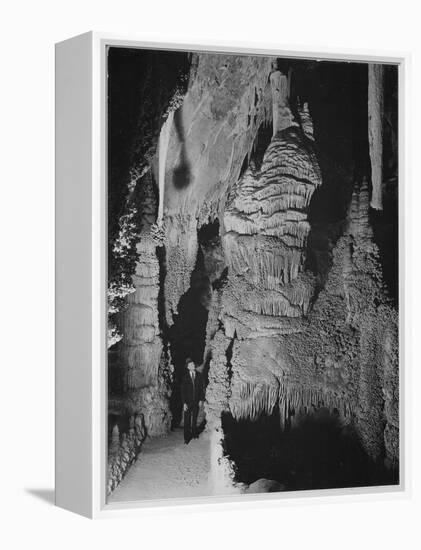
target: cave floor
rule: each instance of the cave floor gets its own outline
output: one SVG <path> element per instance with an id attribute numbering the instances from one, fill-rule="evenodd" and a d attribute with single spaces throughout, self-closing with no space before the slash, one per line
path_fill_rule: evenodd
<path id="1" fill-rule="evenodd" d="M 187 446 L 184 442 L 183 429 L 176 429 L 167 436 L 159 438 L 152 438 L 145 441 L 138 459 L 131 467 L 120 484 L 108 499 L 108 503 L 126 501 L 137 501 L 141 500 L 209 496 L 210 448 L 209 433 L 203 432 L 197 440 L 192 440 Z"/>

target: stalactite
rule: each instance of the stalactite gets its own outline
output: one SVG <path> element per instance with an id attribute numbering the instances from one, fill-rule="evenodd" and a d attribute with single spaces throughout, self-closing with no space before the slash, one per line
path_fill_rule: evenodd
<path id="1" fill-rule="evenodd" d="M 163 218 L 164 195 L 165 185 L 165 181 L 166 165 L 169 141 L 174 117 L 174 112 L 172 109 L 168 114 L 167 118 L 162 126 L 159 138 L 159 202 L 157 220 L 157 225 L 161 225 Z"/>
<path id="2" fill-rule="evenodd" d="M 234 386 L 232 395 L 229 404 L 231 412 L 234 418 L 238 420 L 247 418 L 251 420 L 256 420 L 261 414 L 272 414 L 274 408 L 277 402 L 279 390 L 278 385 L 270 385 L 258 382 L 256 383 L 242 383 L 238 389 Z"/>
<path id="3" fill-rule="evenodd" d="M 355 401 L 346 395 L 337 395 L 323 388 L 307 387 L 303 385 L 293 386 L 277 382 L 275 378 L 272 384 L 264 382 L 246 382 L 235 385 L 229 403 L 230 410 L 235 420 L 248 419 L 254 421 L 262 414 L 272 415 L 274 408 L 278 404 L 281 423 L 281 428 L 285 427 L 286 422 L 291 414 L 311 414 L 321 408 L 325 408 L 332 412 L 336 410 L 338 414 L 344 418 L 350 417 L 355 409 Z"/>
<path id="4" fill-rule="evenodd" d="M 307 208 L 314 190 L 321 184 L 321 175 L 317 160 L 311 150 L 302 145 L 302 136 L 294 128 L 285 133 L 274 138 L 265 153 L 262 165 L 258 172 L 252 165 L 248 168 L 234 189 L 225 211 L 224 220 L 225 231 L 224 246 L 228 264 L 235 273 L 244 274 L 256 284 L 263 288 L 275 289 L 280 285 L 288 284 L 297 277 L 302 268 L 304 260 L 304 251 L 310 226 L 307 220 Z"/>
<path id="5" fill-rule="evenodd" d="M 382 168 L 383 162 L 383 88 L 384 70 L 382 64 L 369 64 L 368 69 L 368 113 L 369 119 L 368 123 L 369 129 L 369 147 L 371 163 L 372 183 L 371 207 L 377 210 L 383 210 L 383 204 L 382 190 L 383 184 L 383 172 Z"/>
<path id="6" fill-rule="evenodd" d="M 311 415 L 323 407 L 343 420 L 351 416 L 369 424 L 379 411 L 382 419 L 375 423 L 384 436 L 390 458 L 397 453 L 399 420 L 395 408 L 397 387 L 394 330 L 389 330 L 386 344 L 369 333 L 362 354 L 361 335 L 365 331 L 364 308 L 370 309 L 371 322 L 374 326 L 382 306 L 378 297 L 381 278 L 371 267 L 378 255 L 369 221 L 369 199 L 374 208 L 381 209 L 382 163 L 382 67 L 369 66 L 369 138 L 373 191 L 370 198 L 366 181 L 354 191 L 348 218 L 343 220 L 350 197 L 353 153 L 346 148 L 357 143 L 360 120 L 353 122 L 355 89 L 336 85 L 320 94 L 302 90 L 317 116 L 316 136 L 321 138 L 316 147 L 309 105 L 299 101 L 293 115 L 290 103 L 291 76 L 274 69 L 284 63 L 261 59 L 205 54 L 189 83 L 189 90 L 175 123 L 173 109 L 161 127 L 158 148 L 158 174 L 159 202 L 142 233 L 133 293 L 120 320 L 126 340 L 121 345 L 126 386 L 138 410 L 144 411 L 145 432 L 154 436 L 169 429 L 168 393 L 161 386 L 160 364 L 167 358 L 164 336 L 178 312 L 181 297 L 189 291 L 195 278 L 195 264 L 205 250 L 198 234 L 208 217 L 220 220 L 221 251 L 224 275 L 207 281 L 212 290 L 206 329 L 203 367 L 208 381 L 205 406 L 207 426 L 214 444 L 212 462 L 227 473 L 224 483 L 233 473 L 224 453 L 221 413 L 231 412 L 235 420 L 256 420 L 261 416 L 279 412 L 282 428 L 302 415 Z M 311 71 L 306 63 L 304 80 L 298 79 L 294 90 L 318 82 L 319 68 Z M 318 239 L 328 241 L 329 262 L 319 258 Z M 327 184 L 310 204 L 322 179 L 316 151 L 322 161 Z M 157 262 L 156 247 L 166 244 L 161 262 Z M 377 361 L 379 349 L 390 348 L 388 356 Z M 384 409 L 375 404 L 375 414 L 370 409 L 373 394 Z M 112 432 L 112 448 L 117 448 L 118 430 Z M 369 376 L 377 375 L 381 382 L 372 384 Z M 333 101 L 321 109 L 319 101 Z M 385 324 L 375 328 L 376 335 L 382 331 Z M 343 90 L 344 98 L 331 95 Z M 351 126 L 342 133 L 342 124 Z"/>
<path id="7" fill-rule="evenodd" d="M 310 414 L 318 409 L 322 407 L 331 411 L 335 410 L 344 418 L 349 417 L 355 409 L 355 403 L 353 399 L 346 395 L 338 395 L 323 388 L 308 387 L 303 385 L 295 386 L 281 383 L 279 391 L 279 408 L 281 415 L 281 420 L 284 424 L 290 412 Z"/>
<path id="8" fill-rule="evenodd" d="M 289 81 L 288 76 L 279 71 L 275 71 L 270 74 L 270 79 L 272 94 L 273 124 L 273 137 L 282 130 L 291 126 L 296 126 L 297 124 L 294 120 L 294 118 L 288 102 L 289 98 Z"/>
<path id="9" fill-rule="evenodd" d="M 352 195 L 351 203 L 349 209 L 349 217 L 348 232 L 356 239 L 368 242 L 371 242 L 373 238 L 373 230 L 369 218 L 369 195 L 368 182 L 364 179 L 361 186 L 355 188 Z"/>

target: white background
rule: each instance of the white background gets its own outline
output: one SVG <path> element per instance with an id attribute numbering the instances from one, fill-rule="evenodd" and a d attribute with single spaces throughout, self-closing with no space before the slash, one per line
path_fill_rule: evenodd
<path id="1" fill-rule="evenodd" d="M 419 548 L 421 540 L 420 477 L 420 416 L 421 384 L 418 360 L 420 293 L 418 209 L 421 183 L 419 166 L 421 122 L 419 118 L 420 78 L 420 18 L 413 1 L 292 1 L 167 0 L 60 0 L 13 1 L 2 4 L 0 42 L 1 217 L 0 247 L 1 257 L 1 382 L 0 477 L 1 511 L 0 544 L 2 548 L 58 549 L 111 548 L 229 548 L 360 549 Z M 413 52 L 410 143 L 413 159 L 410 198 L 405 216 L 408 234 L 408 301 L 412 312 L 407 334 L 412 337 L 407 353 L 413 393 L 409 438 L 412 444 L 412 497 L 398 501 L 380 497 L 374 502 L 307 503 L 209 512 L 176 511 L 146 514 L 142 516 L 93 522 L 53 507 L 54 444 L 53 440 L 54 334 L 53 302 L 54 298 L 54 188 L 54 43 L 87 30 L 99 30 L 148 39 L 188 42 L 214 40 L 273 43 L 293 49 L 294 45 L 321 49 L 330 47 Z"/>

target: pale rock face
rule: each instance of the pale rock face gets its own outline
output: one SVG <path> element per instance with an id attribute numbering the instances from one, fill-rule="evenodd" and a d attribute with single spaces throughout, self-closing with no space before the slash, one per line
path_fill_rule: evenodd
<path id="1" fill-rule="evenodd" d="M 353 418 L 367 453 L 375 459 L 380 457 L 386 441 L 386 457 L 390 464 L 396 464 L 398 460 L 397 450 L 398 416 L 397 398 L 398 384 L 398 328 L 396 311 L 389 303 L 383 287 L 378 249 L 374 243 L 368 221 L 369 194 L 366 184 L 360 189 L 355 189 L 350 207 L 348 228 L 335 247 L 333 264 L 328 280 L 312 309 L 298 316 L 291 315 L 288 311 L 275 315 L 270 334 L 260 322 L 262 315 L 250 312 L 250 291 L 239 291 L 236 311 L 230 307 L 233 286 L 242 285 L 242 278 L 237 276 L 227 287 L 222 298 L 221 319 L 225 326 L 225 332 L 233 338 L 230 364 L 231 378 L 228 405 L 233 417 L 255 419 L 264 413 L 269 414 L 278 402 L 283 423 L 293 411 L 295 415 L 311 412 L 321 406 L 331 411 L 336 410 L 344 424 Z M 259 296 L 271 299 L 263 289 Z M 220 364 L 216 370 L 222 373 L 224 369 Z M 224 360 L 224 355 L 220 352 L 217 356 Z M 287 329 L 290 320 L 295 323 Z M 210 373 L 215 367 L 212 361 Z M 284 324 L 279 323 L 283 316 Z M 250 330 L 244 330 L 246 324 Z"/>
<path id="2" fill-rule="evenodd" d="M 250 168 L 232 191 L 232 199 L 226 206 L 224 218 L 225 235 L 224 244 L 231 271 L 237 274 L 242 274 L 254 284 L 260 287 L 275 289 L 296 279 L 302 268 L 307 237 L 310 228 L 306 211 L 314 191 L 321 183 L 321 176 L 316 158 L 307 145 L 303 143 L 304 138 L 301 133 L 293 129 L 285 129 L 274 137 L 266 152 L 259 173 Z"/>
<path id="3" fill-rule="evenodd" d="M 173 269 L 167 270 L 166 281 L 167 323 L 172 324 L 172 315 L 176 313 L 179 300 L 189 287 L 191 274 L 194 267 L 198 248 L 196 234 L 200 223 L 216 217 L 223 206 L 228 189 L 237 181 L 244 158 L 251 154 L 258 129 L 263 125 L 271 123 L 272 113 L 270 86 L 268 80 L 271 69 L 272 58 L 238 57 L 202 54 L 193 63 L 196 67 L 183 103 L 174 116 L 167 150 L 164 201 L 164 207 L 167 247 L 167 262 Z"/>
<path id="4" fill-rule="evenodd" d="M 278 70 L 276 70 L 271 73 L 270 78 L 272 98 L 273 124 L 273 136 L 285 129 L 294 126 L 298 126 L 298 124 L 295 120 L 289 105 L 290 87 L 290 80 L 287 75 Z"/>
<path id="5" fill-rule="evenodd" d="M 233 350 L 230 409 L 235 418 L 257 418 L 262 414 L 270 414 L 281 397 L 282 362 L 276 356 L 281 336 L 301 329 L 299 321 L 308 311 L 314 288 L 311 277 L 302 273 L 308 233 L 310 228 L 307 218 L 307 209 L 314 191 L 321 183 L 321 174 L 311 143 L 291 117 L 286 96 L 281 99 L 279 89 L 287 89 L 285 77 L 275 74 L 276 79 L 272 78 L 278 85 L 273 108 L 279 110 L 276 116 L 277 130 L 264 155 L 260 170 L 250 167 L 232 189 L 224 214 L 224 248 L 229 270 L 229 282 L 223 294 L 221 318 L 225 325 L 225 333 L 236 339 Z"/>

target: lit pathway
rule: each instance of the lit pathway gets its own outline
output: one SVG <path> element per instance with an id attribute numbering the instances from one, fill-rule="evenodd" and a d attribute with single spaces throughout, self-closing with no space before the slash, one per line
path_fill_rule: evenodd
<path id="1" fill-rule="evenodd" d="M 210 494 L 208 483 L 210 468 L 210 442 L 208 433 L 203 432 L 197 440 L 192 440 L 187 446 L 184 442 L 182 429 L 177 429 L 166 437 L 149 439 L 144 444 L 138 459 L 131 467 L 125 477 L 109 498 L 108 502 L 130 501 L 156 499 L 206 496 Z"/>

